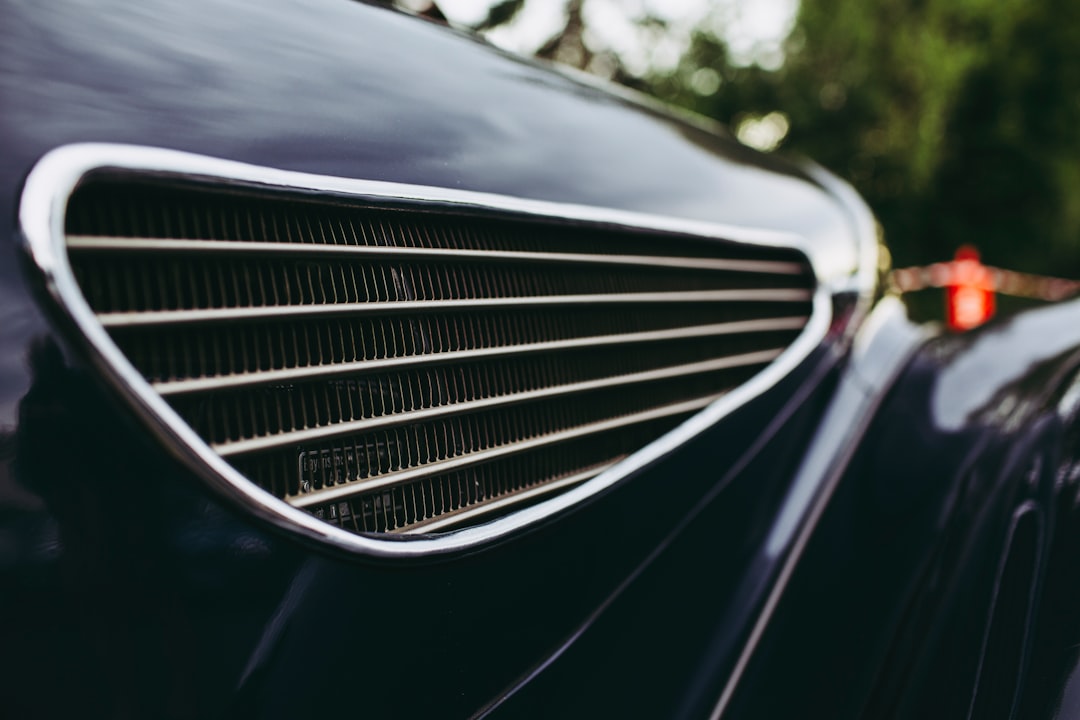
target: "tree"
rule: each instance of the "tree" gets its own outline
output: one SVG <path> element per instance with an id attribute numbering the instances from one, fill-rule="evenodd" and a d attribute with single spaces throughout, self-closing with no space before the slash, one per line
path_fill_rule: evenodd
<path id="1" fill-rule="evenodd" d="M 1080 277 L 1080 3 L 1063 0 L 804 0 L 785 48 L 785 61 L 776 68 L 735 63 L 723 36 L 708 25 L 698 29 L 675 70 L 629 73 L 617 53 L 589 45 L 588 0 L 564 0 L 566 23 L 537 53 L 585 69 L 603 68 L 606 76 L 726 123 L 740 134 L 761 118 L 778 119 L 783 152 L 811 157 L 854 183 L 878 215 L 898 266 L 947 259 L 962 244 L 976 244 L 987 262 L 1021 270 Z M 477 29 L 488 30 L 513 20 L 530 0 L 500 0 Z M 664 21 L 643 14 L 635 21 L 655 32 L 665 31 Z"/>
<path id="2" fill-rule="evenodd" d="M 1080 60 L 1080 6 L 1061 0 L 1036 4 L 1026 0 L 805 0 L 786 48 L 786 63 L 777 71 L 732 66 L 722 40 L 707 32 L 698 33 L 677 74 L 653 78 L 652 87 L 662 96 L 737 127 L 741 117 L 780 111 L 790 120 L 784 150 L 810 156 L 852 181 L 879 215 L 898 265 L 947 259 L 959 244 L 975 243 L 989 262 L 1031 271 L 1080 276 Z M 703 97 L 686 81 L 702 68 L 711 68 L 723 78 L 720 92 Z"/>

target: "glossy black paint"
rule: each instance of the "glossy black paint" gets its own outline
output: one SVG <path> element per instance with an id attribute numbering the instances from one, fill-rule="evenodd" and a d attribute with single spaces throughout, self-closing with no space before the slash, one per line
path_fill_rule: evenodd
<path id="1" fill-rule="evenodd" d="M 15 216 L 22 180 L 40 155 L 63 143 L 101 141 L 154 145 L 293 170 L 469 189 L 799 232 L 823 246 L 852 242 L 844 211 L 798 170 L 634 102 L 511 58 L 439 26 L 344 0 L 119 4 L 0 2 L 0 364 L 0 705 L 10 717 L 303 717 L 344 713 L 377 717 L 703 716 L 715 707 L 741 655 L 750 658 L 727 707 L 729 717 L 797 716 L 811 706 L 823 716 L 1008 716 L 1045 717 L 1077 700 L 1064 684 L 1077 667 L 1076 498 L 1076 306 L 1054 307 L 972 335 L 934 340 L 920 352 L 871 417 L 880 387 L 862 377 L 838 329 L 793 375 L 692 442 L 600 498 L 527 534 L 465 556 L 426 562 L 374 562 L 306 545 L 223 503 L 153 441 L 62 332 L 18 245 Z M 791 535 L 773 555 L 762 550 L 789 519 L 781 508 L 811 505 L 797 479 L 824 480 L 806 468 L 820 447 L 835 453 L 837 486 L 800 555 Z M 743 651 L 789 556 L 799 561 L 753 653 Z M 817 427 L 839 407 L 867 426 L 849 463 L 843 450 L 848 425 Z M 885 348 L 909 331 L 900 324 L 880 330 L 872 344 Z"/>
<path id="2" fill-rule="evenodd" d="M 7 590 L 0 601 L 5 657 L 11 661 L 0 682 L 5 705 L 26 713 L 63 716 L 80 707 L 94 714 L 207 716 L 219 713 L 295 718 L 338 697 L 341 678 L 362 678 L 353 687 L 374 716 L 468 716 L 563 641 L 659 543 L 718 478 L 700 467 L 703 454 L 718 468 L 734 465 L 751 439 L 730 427 L 761 427 L 780 411 L 800 378 L 793 378 L 716 430 L 607 497 L 546 528 L 470 557 L 424 565 L 375 565 L 307 550 L 224 508 L 142 436 L 126 412 L 76 366 L 68 365 L 53 345 L 35 351 L 35 383 L 22 402 L 9 470 L 18 489 L 39 499 L 39 510 L 4 508 L 7 561 L 0 577 Z M 734 542 L 743 523 L 768 524 L 768 502 L 752 477 L 722 503 Z M 791 427 L 777 450 L 804 441 Z M 797 407 L 802 415 L 813 412 L 814 402 Z M 718 453 L 716 436 L 728 447 Z"/>
<path id="3" fill-rule="evenodd" d="M 1068 677 L 1074 670 L 1079 616 L 1077 572 L 1077 400 L 1080 345 L 1076 302 L 1022 315 L 967 335 L 938 338 L 924 347 L 888 395 L 834 497 L 732 707 L 733 716 L 774 717 L 812 706 L 828 717 L 1071 717 L 1057 712 Z M 778 677 L 784 677 L 783 692 L 769 692 Z"/>
<path id="4" fill-rule="evenodd" d="M 447 28 L 348 0 L 280 0 L 256 4 L 227 0 L 180 3 L 59 0 L 46 6 L 22 0 L 3 0 L 0 17 L 0 227 L 14 229 L 14 207 L 23 179 L 41 155 L 62 144 L 97 141 L 138 144 L 182 150 L 265 166 L 337 176 L 431 185 L 631 210 L 752 227 L 794 230 L 820 243 L 851 244 L 846 216 L 793 166 L 762 158 L 734 142 L 582 83 L 506 55 Z M 14 242 L 0 244 L 0 332 L 6 346 L 23 344 L 42 329 L 40 313 L 29 305 Z M 28 386 L 19 359 L 0 366 L 0 426 L 14 424 L 14 404 Z"/>
<path id="5" fill-rule="evenodd" d="M 223 504 L 153 443 L 53 323 L 12 232 L 0 245 L 4 303 L 19 321 L 3 324 L 0 425 L 5 432 L 0 520 L 0 646 L 4 647 L 0 701 L 17 715 L 216 716 L 304 716 L 352 702 L 374 716 L 468 716 L 492 700 L 575 631 L 664 538 L 777 411 L 808 374 L 832 373 L 837 358 L 827 351 L 761 402 L 730 419 L 722 451 L 705 437 L 675 458 L 562 521 L 473 556 L 431 563 L 387 564 L 336 556 L 275 533 Z M 272 166 L 345 176 L 430 184 L 821 233 L 825 242 L 851 242 L 843 212 L 797 170 L 758 158 L 735 144 L 504 55 L 439 27 L 352 3 L 325 1 L 268 5 L 37 6 L 8 1 L 0 29 L 0 226 L 12 228 L 21 182 L 38 157 L 57 145 L 92 140 L 150 144 Z M 744 491 L 739 507 L 762 524 L 769 508 Z M 698 469 L 702 447 L 715 471 Z M 790 216 L 767 209 L 779 200 Z"/>

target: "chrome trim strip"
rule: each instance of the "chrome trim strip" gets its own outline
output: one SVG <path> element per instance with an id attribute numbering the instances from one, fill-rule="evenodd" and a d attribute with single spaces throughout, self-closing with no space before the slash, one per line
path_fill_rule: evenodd
<path id="1" fill-rule="evenodd" d="M 129 327 L 224 322 L 266 319 L 319 317 L 404 312 L 448 312 L 500 308 L 671 303 L 756 302 L 794 302 L 810 300 L 810 291 L 798 289 L 769 289 L 765 290 L 724 290 L 644 293 L 564 295 L 469 299 L 465 300 L 399 301 L 295 305 L 274 305 L 215 309 L 118 312 L 98 314 L 97 319 L 104 327 Z"/>
<path id="2" fill-rule="evenodd" d="M 888 297 L 876 306 L 856 335 L 850 365 L 827 408 L 791 482 L 791 488 L 756 559 L 768 559 L 759 566 L 775 566 L 778 572 L 763 585 L 760 577 L 753 577 L 753 583 L 767 593 L 721 693 L 710 715 L 710 720 L 723 718 L 815 530 L 864 435 L 895 379 L 915 352 L 930 335 L 930 328 L 916 326 L 907 319 L 906 310 L 897 298 Z M 843 434 L 827 429 L 839 427 L 847 429 Z"/>
<path id="3" fill-rule="evenodd" d="M 811 178 L 829 193 L 846 213 L 851 225 L 855 242 L 853 263 L 854 271 L 845 283 L 839 279 L 834 282 L 834 292 L 854 292 L 858 298 L 852 320 L 847 327 L 853 332 L 871 311 L 882 289 L 878 281 L 878 273 L 887 271 L 888 257 L 882 255 L 882 240 L 880 227 L 872 211 L 860 195 L 851 185 L 810 160 L 802 160 L 802 166 Z"/>
<path id="4" fill-rule="evenodd" d="M 613 461 L 567 477 L 506 495 L 497 500 L 475 506 L 471 506 L 445 513 L 434 519 L 414 524 L 404 531 L 390 531 L 402 535 L 429 534 L 490 513 L 582 482 L 614 466 L 619 461 Z"/>
<path id="5" fill-rule="evenodd" d="M 570 428 L 546 435 L 467 454 L 406 470 L 383 474 L 370 480 L 361 480 L 284 498 L 290 505 L 300 508 L 331 501 L 381 488 L 400 484 L 437 474 L 442 474 L 518 453 L 603 432 L 702 409 L 721 397 L 724 393 L 660 407 L 624 416 Z"/>
<path id="6" fill-rule="evenodd" d="M 396 426 L 414 424 L 483 410 L 590 391 L 674 378 L 769 362 L 781 354 L 782 349 L 771 349 L 733 356 L 580 382 L 549 386 L 544 388 L 443 405 L 435 407 L 336 423 L 331 425 L 289 431 L 272 435 L 211 444 L 212 448 L 223 456 L 228 457 L 334 438 Z"/>
<path id="7" fill-rule="evenodd" d="M 253 241 L 228 241 L 87 236 L 68 236 L 66 242 L 69 249 L 84 251 L 138 251 L 172 253 L 199 253 L 290 255 L 341 257 L 366 257 L 397 260 L 402 259 L 442 262 L 453 260 L 490 262 L 501 261 L 537 263 L 661 267 L 700 270 L 789 275 L 801 275 L 805 268 L 798 263 L 687 257 L 572 253 L 445 249 L 392 246 L 369 246 Z"/>
<path id="8" fill-rule="evenodd" d="M 797 234 L 457 190 L 313 175 L 272 169 L 171 150 L 126 145 L 88 143 L 58 147 L 41 158 L 27 177 L 19 210 L 19 227 L 30 257 L 43 274 L 46 287 L 83 336 L 92 361 L 160 437 L 166 449 L 185 462 L 208 483 L 267 522 L 341 549 L 386 558 L 420 557 L 467 550 L 530 526 L 613 486 L 637 470 L 651 464 L 768 389 L 799 365 L 826 335 L 832 320 L 832 294 L 852 290 L 852 277 L 846 271 L 823 275 L 823 268 L 842 265 L 828 262 Z M 73 276 L 64 243 L 64 215 L 69 196 L 87 173 L 104 168 L 139 172 L 180 179 L 222 182 L 259 189 L 306 190 L 364 200 L 418 204 L 426 207 L 504 213 L 543 218 L 556 218 L 602 226 L 678 233 L 765 246 L 797 248 L 808 257 L 817 276 L 812 315 L 802 334 L 769 366 L 668 433 L 596 477 L 550 499 L 488 523 L 435 537 L 421 537 L 410 540 L 358 535 L 336 528 L 258 488 L 213 451 L 151 387 L 119 350 L 87 304 Z M 858 274 L 854 283 L 860 293 L 870 295 L 875 288 L 869 275 Z"/>
<path id="9" fill-rule="evenodd" d="M 786 317 L 682 327 L 673 329 L 575 338 L 518 345 L 510 345 L 470 350 L 454 351 L 380 359 L 298 367 L 238 374 L 153 382 L 152 387 L 162 395 L 174 395 L 212 390 L 231 389 L 256 385 L 283 383 L 319 378 L 335 377 L 360 372 L 374 372 L 469 361 L 617 345 L 681 340 L 728 335 L 801 329 L 809 319 L 804 316 Z"/>

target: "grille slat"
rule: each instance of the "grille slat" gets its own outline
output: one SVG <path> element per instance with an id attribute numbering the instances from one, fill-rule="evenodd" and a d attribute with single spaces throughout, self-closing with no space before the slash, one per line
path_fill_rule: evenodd
<path id="1" fill-rule="evenodd" d="M 739 334 L 761 333 L 782 330 L 798 330 L 804 326 L 808 317 L 797 316 L 689 327 L 666 330 L 579 338 L 468 350 L 437 352 L 339 363 L 319 364 L 222 376 L 201 377 L 189 379 L 153 382 L 153 388 L 163 395 L 173 395 L 306 380 L 317 378 L 344 376 L 361 372 L 373 372 L 431 365 L 465 362 L 615 345 L 631 345 Z M 348 343 L 342 338 L 342 347 L 349 347 Z"/>
<path id="2" fill-rule="evenodd" d="M 409 318 L 405 333 L 402 316 L 294 320 L 234 325 L 116 329 L 113 336 L 123 352 L 156 383 L 241 374 L 259 374 L 276 370 L 365 361 L 379 362 L 396 358 L 421 358 L 431 355 L 494 348 L 508 349 L 582 338 L 618 337 L 630 333 L 667 332 L 719 324 L 771 322 L 788 318 L 806 307 L 798 304 L 740 303 L 721 306 L 702 305 L 683 308 L 676 314 L 665 308 L 641 308 L 631 312 L 612 313 L 609 308 L 589 307 L 514 309 L 477 313 L 416 315 Z M 210 357 L 216 349 L 234 341 L 250 349 L 241 367 L 219 362 Z M 758 332 L 756 325 L 745 325 L 745 331 L 729 335 L 730 342 Z"/>
<path id="3" fill-rule="evenodd" d="M 434 248 L 343 245 L 316 245 L 301 243 L 281 243 L 249 240 L 228 241 L 119 237 L 70 236 L 67 240 L 69 249 L 77 251 L 107 251 L 123 253 L 138 252 L 212 254 L 247 254 L 322 257 L 353 257 L 373 259 L 416 260 L 441 262 L 452 261 L 473 261 L 486 263 L 504 261 L 553 264 L 657 267 L 786 275 L 801 275 L 805 273 L 805 266 L 790 262 L 739 260 L 711 258 L 573 253 L 520 252 L 487 250 L 439 249 Z"/>
<path id="4" fill-rule="evenodd" d="M 564 385 L 553 384 L 545 388 L 474 400 L 441 404 L 437 407 L 405 411 L 397 408 L 392 412 L 360 420 L 312 422 L 319 426 L 268 436 L 212 444 L 214 450 L 227 457 L 281 447 L 285 447 L 389 427 L 423 422 L 452 415 L 494 409 L 535 400 L 582 393 L 603 388 L 621 387 L 743 366 L 763 366 L 783 352 L 781 347 L 760 352 L 624 375 Z M 392 387 L 387 394 L 404 403 L 404 390 L 399 386 L 396 393 Z"/>
<path id="5" fill-rule="evenodd" d="M 289 495 L 288 502 L 297 507 L 308 507 L 357 495 L 391 486 L 402 485 L 414 480 L 433 475 L 468 469 L 510 456 L 557 445 L 565 442 L 671 417 L 684 417 L 716 401 L 722 395 L 713 395 L 648 410 L 608 420 L 592 423 L 457 456 L 451 459 L 439 460 L 427 464 L 423 467 L 383 473 L 377 476 L 325 487 L 301 494 Z"/>
<path id="6" fill-rule="evenodd" d="M 405 529 L 394 531 L 406 535 L 437 532 L 460 525 L 465 522 L 498 512 L 502 510 L 579 484 L 614 466 L 622 457 L 610 461 L 563 478 L 552 480 L 520 490 L 510 492 L 482 504 L 469 505 L 440 514 L 436 517 L 424 520 L 416 520 Z"/>
<path id="7" fill-rule="evenodd" d="M 716 303 L 739 302 L 809 303 L 811 295 L 807 290 L 783 288 L 764 290 L 681 291 L 644 293 L 563 295 L 430 301 L 393 301 L 385 298 L 363 303 L 324 303 L 187 310 L 173 310 L 100 313 L 98 318 L 105 327 L 146 326 L 247 321 L 289 317 L 315 318 L 339 315 L 452 312 L 467 310 L 480 311 L 501 308 L 578 306 L 585 305 L 631 305 Z"/>
<path id="8" fill-rule="evenodd" d="M 486 521 L 572 488 L 604 472 L 761 371 L 798 337 L 810 320 L 815 284 L 807 259 L 792 248 L 747 245 L 615 226 L 574 224 L 466 209 L 373 207 L 363 202 L 101 175 L 77 189 L 69 203 L 65 235 L 72 270 L 92 310 L 129 361 L 206 443 L 255 485 L 339 528 L 361 533 L 432 533 Z"/>

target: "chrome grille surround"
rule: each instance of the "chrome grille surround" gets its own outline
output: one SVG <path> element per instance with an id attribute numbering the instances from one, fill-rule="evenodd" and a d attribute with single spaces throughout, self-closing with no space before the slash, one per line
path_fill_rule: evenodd
<path id="1" fill-rule="evenodd" d="M 259 315 L 281 316 L 283 308 L 250 304 L 215 318 L 190 316 L 214 308 L 111 312 L 94 312 L 75 278 L 67 251 L 115 251 L 110 237 L 65 236 L 68 199 L 89 174 L 97 172 L 255 191 L 307 193 L 375 207 L 388 203 L 453 214 L 493 214 L 518 220 L 557 221 L 610 230 L 645 231 L 738 242 L 744 245 L 796 249 L 814 259 L 802 239 L 785 234 L 460 191 L 333 178 L 278 171 L 171 151 L 137 147 L 98 144 L 69 146 L 54 151 L 41 160 L 27 180 L 19 220 L 32 258 L 45 274 L 48 289 L 84 336 L 94 361 L 166 442 L 167 446 L 211 484 L 273 523 L 343 548 L 384 556 L 411 556 L 468 548 L 533 523 L 606 488 L 659 457 L 770 386 L 803 359 L 823 338 L 831 320 L 831 287 L 819 277 L 811 298 L 812 312 L 795 340 L 777 352 L 757 350 L 745 354 L 766 366 L 728 392 L 675 402 L 668 408 L 629 408 L 623 415 L 646 423 L 676 417 L 679 424 L 660 428 L 660 438 L 576 473 L 551 479 L 542 486 L 517 488 L 522 493 L 562 492 L 487 523 L 443 534 L 408 538 L 354 533 L 322 521 L 303 509 L 315 503 L 301 493 L 288 502 L 254 484 L 225 457 L 270 448 L 263 436 L 209 442 L 197 433 L 167 399 L 214 388 L 214 376 L 148 379 L 134 367 L 109 332 L 149 321 L 158 325 L 164 311 L 176 326 Z M 445 508 L 442 514 L 414 522 L 408 530 L 441 533 L 448 525 L 494 509 L 508 498 L 495 497 L 486 505 Z M 340 360 L 336 366 L 281 367 L 276 370 L 287 383 L 300 374 L 344 376 L 362 362 L 367 373 L 373 363 L 383 363 L 389 372 L 401 358 L 389 356 L 374 360 Z M 565 292 L 551 296 L 508 297 L 511 306 L 577 306 L 600 298 Z M 154 251 L 173 241 L 172 253 L 234 253 L 241 250 L 221 241 L 212 250 L 203 240 L 151 240 Z M 618 418 L 608 417 L 567 430 L 567 441 L 620 427 Z M 504 261 L 518 261 L 521 250 L 453 249 L 461 262 L 501 255 Z M 376 247 L 323 247 L 314 255 L 384 257 L 390 250 Z M 286 306 L 296 319 L 325 318 L 327 306 L 307 297 L 307 304 Z M 585 263 L 612 263 L 612 257 L 555 252 L 545 261 Z M 671 378 L 685 371 L 720 372 L 717 360 L 699 359 L 670 369 Z M 596 337 L 550 339 L 560 351 L 573 349 L 574 342 L 595 351 Z M 327 503 L 349 496 L 350 485 L 345 483 L 318 488 Z M 585 378 L 569 384 L 570 390 L 605 391 L 605 378 Z M 504 355 L 510 351 L 499 347 L 452 349 L 482 359 Z M 302 250 L 269 243 L 243 241 L 247 249 L 285 254 Z M 640 376 L 643 382 L 664 381 L 657 368 L 631 368 L 621 378 Z M 493 298 L 473 298 L 455 303 L 454 310 L 488 309 Z M 698 301 L 722 299 L 715 293 L 743 291 L 695 289 L 684 299 Z M 440 299 L 399 300 L 396 310 L 422 310 Z M 444 476 L 449 477 L 466 465 L 461 456 L 445 458 Z M 621 265 L 655 264 L 656 259 L 623 254 Z M 673 300 L 659 291 L 634 298 L 649 304 Z M 628 334 L 662 337 L 673 328 L 644 328 Z M 419 262 L 430 260 L 430 248 L 411 248 L 406 253 Z M 497 395 L 464 400 L 495 405 L 507 399 Z M 266 382 L 240 372 L 238 387 Z M 361 297 L 346 298 L 349 314 L 361 309 Z M 341 434 L 314 428 L 317 441 Z M 401 470 L 387 489 L 402 487 Z M 376 416 L 354 420 L 361 423 L 383 422 Z M 325 449 L 317 446 L 310 451 L 323 458 Z M 852 280 L 847 276 L 834 279 L 839 286 Z M 393 421 L 383 423 L 388 431 L 401 424 Z M 694 329 L 681 328 L 675 334 L 694 334 Z M 124 238 L 125 248 L 133 248 L 132 238 Z M 384 532 L 377 525 L 362 532 Z M 351 507 L 354 519 L 363 510 Z"/>

